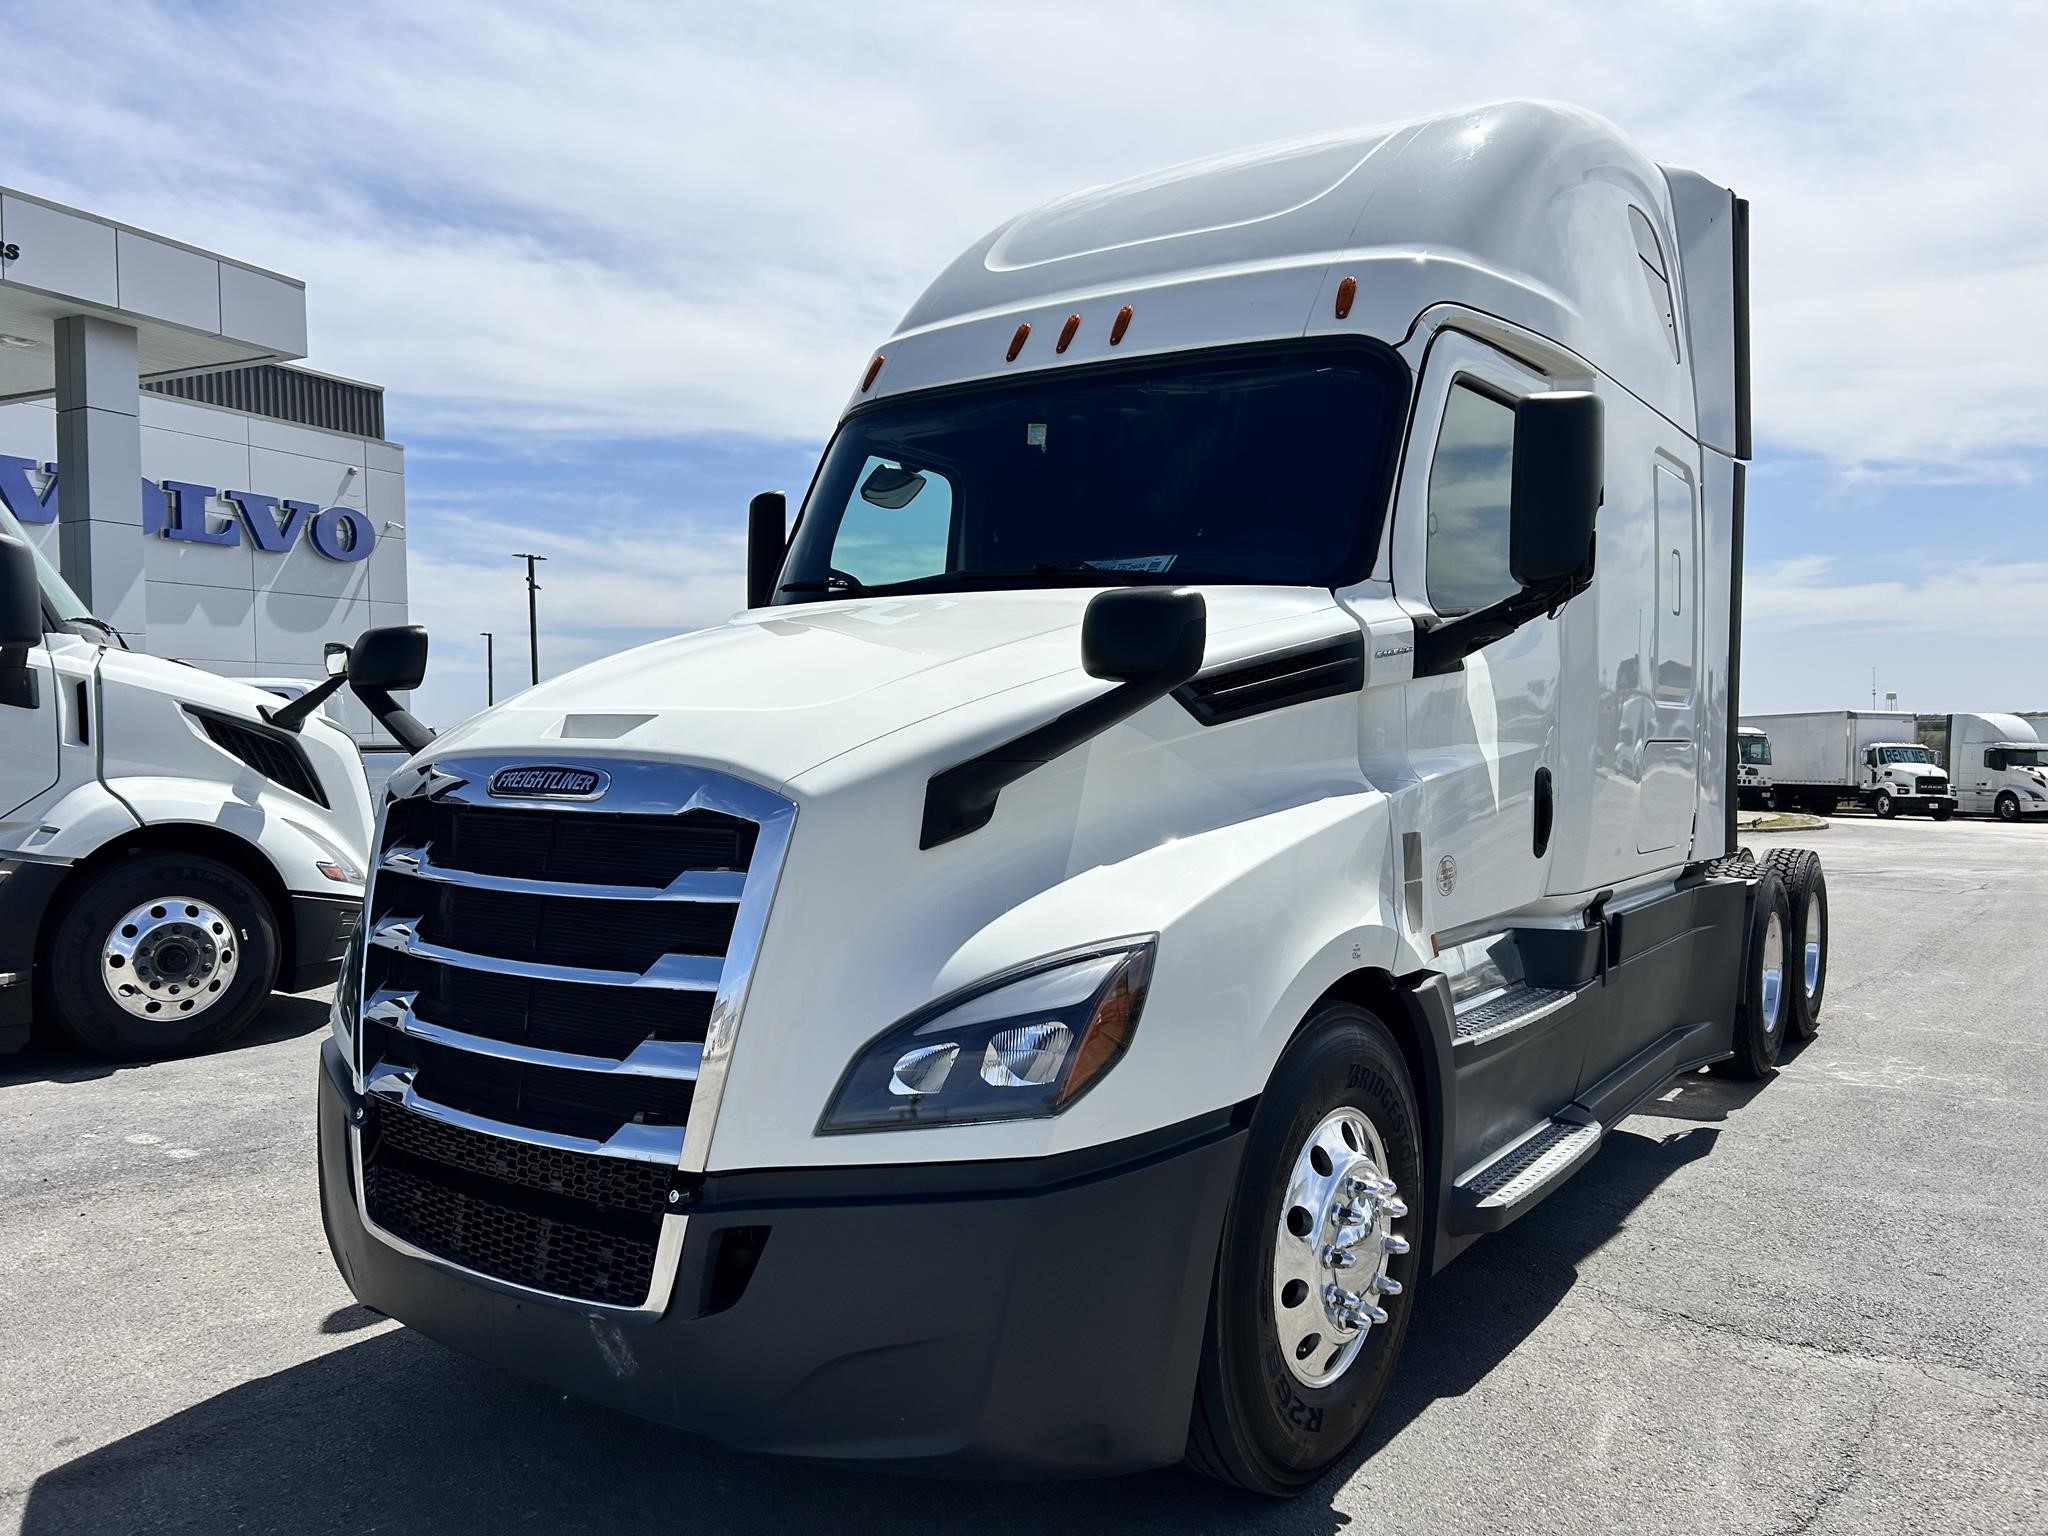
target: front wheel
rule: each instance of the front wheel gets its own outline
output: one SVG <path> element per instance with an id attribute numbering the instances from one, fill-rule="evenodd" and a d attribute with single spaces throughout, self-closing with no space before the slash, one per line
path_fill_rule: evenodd
<path id="1" fill-rule="evenodd" d="M 1954 813 L 1955 808 L 1953 804 L 1943 802 L 1935 805 L 1929 810 L 1933 819 L 1938 822 L 1944 822 L 1950 819 Z"/>
<path id="2" fill-rule="evenodd" d="M 99 869 L 71 898 L 53 933 L 42 996 L 46 1011 L 83 1045 L 101 1055 L 122 1060 L 159 1059 L 219 1046 L 244 1029 L 266 1001 L 275 976 L 280 948 L 275 917 L 262 893 L 234 868 L 203 855 L 145 853 Z"/>
<path id="3" fill-rule="evenodd" d="M 2017 795 L 2009 790 L 2000 794 L 1995 803 L 1995 813 L 1998 819 L 2005 822 L 2015 822 L 2020 819 L 2021 809 Z"/>
<path id="4" fill-rule="evenodd" d="M 1392 1380 L 1420 1276 L 1415 1237 L 1427 1219 L 1419 1113 L 1409 1073 L 1392 1033 L 1373 1014 L 1349 1004 L 1332 1002 L 1316 1010 L 1281 1059 L 1255 1113 L 1222 1238 L 1187 1452 L 1190 1467 L 1220 1481 L 1272 1496 L 1292 1496 L 1316 1480 L 1353 1447 Z"/>
<path id="5" fill-rule="evenodd" d="M 1878 817 L 1891 820 L 1896 814 L 1896 805 L 1891 795 L 1885 791 L 1879 791 L 1873 802 L 1873 809 Z"/>

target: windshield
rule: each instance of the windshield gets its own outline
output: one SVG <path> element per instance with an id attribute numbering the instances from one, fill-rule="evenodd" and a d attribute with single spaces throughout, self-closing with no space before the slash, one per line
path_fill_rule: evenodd
<path id="1" fill-rule="evenodd" d="M 9 509 L 0 504 L 0 533 L 19 540 L 28 546 L 34 556 L 43 603 L 53 617 L 66 624 L 87 621 L 97 625 L 88 607 L 72 590 Z"/>
<path id="2" fill-rule="evenodd" d="M 1392 449 L 1406 399 L 1400 362 L 1381 348 L 1352 345 L 1267 349 L 1028 375 L 996 385 L 935 392 L 859 412 L 845 422 L 827 452 L 782 572 L 781 602 L 860 593 L 1130 582 L 1265 583 L 1333 587 L 1364 577 L 1376 547 Z"/>
<path id="3" fill-rule="evenodd" d="M 2048 748 L 2028 748 L 2004 747 L 1997 749 L 2004 767 L 2016 767 L 2037 768 L 2048 767 Z"/>
<path id="4" fill-rule="evenodd" d="M 1742 736 L 1739 741 L 1739 756 L 1742 763 L 1757 765 L 1770 765 L 1772 760 L 1768 738 L 1759 736 Z"/>
<path id="5" fill-rule="evenodd" d="M 1934 758 L 1927 748 L 1915 746 L 1886 746 L 1878 749 L 1879 761 L 1886 764 L 1933 764 Z"/>

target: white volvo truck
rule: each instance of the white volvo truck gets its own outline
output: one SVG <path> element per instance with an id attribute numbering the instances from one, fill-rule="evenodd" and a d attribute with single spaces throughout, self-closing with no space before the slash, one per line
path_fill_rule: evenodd
<path id="1" fill-rule="evenodd" d="M 1741 726 L 1758 729 L 1768 737 L 1773 758 L 1773 793 L 1777 806 L 1827 815 L 1845 803 L 1860 804 L 1886 819 L 1902 814 L 1925 814 L 1946 821 L 1957 808 L 1956 794 L 1949 774 L 1917 736 L 1918 718 L 1911 713 L 1846 710 L 1742 716 Z"/>
<path id="2" fill-rule="evenodd" d="M 2032 817 L 2048 816 L 2048 752 L 2029 723 L 2017 714 L 1920 714 L 1916 730 L 1918 742 L 1930 750 L 1948 773 L 1960 810 L 1995 815 L 2001 821 L 2013 822 Z"/>
<path id="3" fill-rule="evenodd" d="M 1785 1037 L 1814 1029 L 1824 986 L 1827 898 L 1813 855 L 1734 853 L 1737 584 L 1747 423 L 1745 205 L 1702 176 L 1653 164 L 1598 118 L 1512 103 L 1208 161 L 1061 200 L 999 227 L 943 272 L 859 374 L 789 539 L 779 494 L 751 507 L 750 606 L 723 625 L 591 665 L 468 721 L 397 772 L 382 812 L 364 928 L 320 1067 L 320 1188 L 332 1252 L 358 1298 L 436 1339 L 563 1388 L 747 1448 L 978 1475 L 1099 1473 L 1174 1462 L 1274 1495 L 1300 1490 L 1349 1451 L 1391 1381 L 1417 1293 L 1471 1241 L 1516 1219 L 1595 1157 L 1606 1130 L 1683 1071 L 1767 1075 Z"/>
<path id="4" fill-rule="evenodd" d="M 274 987 L 302 991 L 332 980 L 359 916 L 372 819 L 359 757 L 347 735 L 321 718 L 296 716 L 273 695 L 186 665 L 127 650 L 28 543 L 11 513 L 0 507 L 0 1053 L 24 1046 L 34 1023 L 57 1027 L 100 1054 L 134 1060 L 217 1047 L 248 1026 Z"/>

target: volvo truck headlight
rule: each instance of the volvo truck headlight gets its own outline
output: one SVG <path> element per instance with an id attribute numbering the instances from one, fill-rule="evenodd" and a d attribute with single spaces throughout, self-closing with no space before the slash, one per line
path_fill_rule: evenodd
<path id="1" fill-rule="evenodd" d="M 869 1043 L 850 1064 L 818 1125 L 821 1134 L 1044 1117 L 1059 1113 L 1101 1079 L 1125 1053 L 1135 1030 L 1149 983 L 1155 940 L 1121 940 L 1054 956 L 959 992 L 905 1019 Z"/>

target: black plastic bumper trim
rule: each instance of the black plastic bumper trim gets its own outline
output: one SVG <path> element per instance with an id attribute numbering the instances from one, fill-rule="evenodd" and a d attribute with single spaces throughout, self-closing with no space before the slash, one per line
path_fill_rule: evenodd
<path id="1" fill-rule="evenodd" d="M 23 1048 L 30 1039 L 34 991 L 34 969 L 42 927 L 56 893 L 72 866 L 36 860 L 0 859 L 0 974 L 16 978 L 10 983 L 0 984 L 0 1055 Z"/>
<path id="2" fill-rule="evenodd" d="M 291 898 L 295 942 L 291 965 L 280 973 L 278 988 L 288 992 L 304 992 L 336 980 L 347 943 L 361 925 L 363 898 L 292 893 Z"/>

